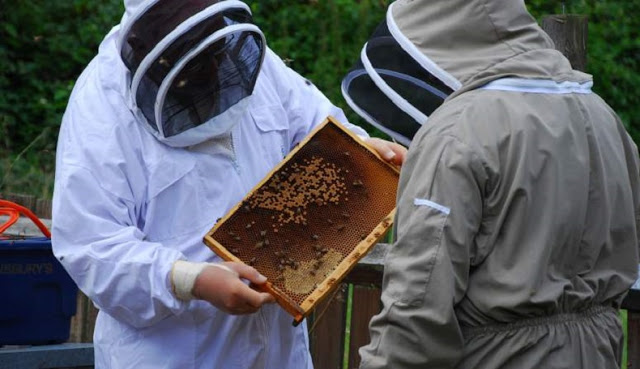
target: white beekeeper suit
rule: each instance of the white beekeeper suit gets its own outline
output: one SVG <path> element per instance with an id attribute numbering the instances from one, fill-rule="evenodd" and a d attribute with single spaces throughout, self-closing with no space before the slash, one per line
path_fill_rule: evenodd
<path id="1" fill-rule="evenodd" d="M 170 270 L 177 260 L 216 262 L 220 261 L 201 241 L 207 231 L 278 163 L 296 144 L 330 114 L 346 124 L 346 118 L 340 109 L 334 106 L 310 83 L 284 65 L 280 58 L 264 46 L 264 57 L 245 109 L 236 110 L 237 123 L 221 131 L 207 131 L 209 136 L 197 141 L 167 142 L 156 128 L 150 129 L 149 116 L 142 114 L 131 93 L 133 74 L 121 56 L 122 30 L 129 28 L 127 21 L 149 8 L 149 1 L 125 1 L 127 11 L 122 23 L 111 31 L 101 44 L 97 55 L 78 79 L 66 110 L 59 136 L 53 210 L 52 240 L 54 252 L 81 289 L 99 308 L 94 337 L 96 368 L 220 368 L 303 369 L 312 367 L 305 324 L 293 328 L 292 317 L 276 304 L 267 305 L 253 315 L 230 316 L 202 300 L 182 301 L 171 292 Z M 359 135 L 367 135 L 362 129 L 349 125 Z M 217 1 L 208 1 L 213 7 Z"/>

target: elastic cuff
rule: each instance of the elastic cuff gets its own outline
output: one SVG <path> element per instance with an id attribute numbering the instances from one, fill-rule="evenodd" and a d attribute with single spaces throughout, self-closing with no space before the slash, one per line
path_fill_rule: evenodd
<path id="1" fill-rule="evenodd" d="M 182 260 L 178 260 L 174 264 L 171 271 L 171 282 L 174 295 L 179 299 L 185 301 L 189 301 L 195 299 L 192 292 L 196 279 L 204 268 L 210 264 L 206 263 L 194 263 Z"/>
<path id="2" fill-rule="evenodd" d="M 171 271 L 171 282 L 174 295 L 179 299 L 185 301 L 189 301 L 196 298 L 192 293 L 196 279 L 203 269 L 210 265 L 227 271 L 237 276 L 238 276 L 238 273 L 223 264 L 207 263 L 195 263 L 182 260 L 178 260 L 174 264 Z"/>

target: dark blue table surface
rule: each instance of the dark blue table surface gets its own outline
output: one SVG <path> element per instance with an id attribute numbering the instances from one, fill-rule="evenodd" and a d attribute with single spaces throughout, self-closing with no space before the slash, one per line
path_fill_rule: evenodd
<path id="1" fill-rule="evenodd" d="M 93 344 L 89 343 L 64 343 L 66 344 L 31 346 L 8 346 L 0 347 L 0 369 L 35 369 L 74 368 L 93 367 L 94 363 L 94 357 Z"/>

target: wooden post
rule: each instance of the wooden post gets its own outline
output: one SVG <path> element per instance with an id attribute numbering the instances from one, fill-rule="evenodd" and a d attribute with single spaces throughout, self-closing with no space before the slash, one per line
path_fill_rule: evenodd
<path id="1" fill-rule="evenodd" d="M 354 369 L 358 368 L 360 363 L 359 348 L 369 343 L 370 339 L 369 328 L 369 323 L 372 317 L 380 312 L 381 306 L 380 298 L 381 296 L 381 291 L 380 287 L 374 285 L 370 287 L 354 285 L 353 290 L 353 296 L 352 311 L 350 333 L 351 334 L 350 341 L 348 367 L 350 369 Z"/>
<path id="2" fill-rule="evenodd" d="M 0 194 L 0 199 L 2 199 L 13 202 L 26 208 L 34 212 L 36 211 L 37 199 L 34 195 L 11 194 Z M 39 214 L 35 214 L 39 216 Z"/>
<path id="3" fill-rule="evenodd" d="M 555 48 L 567 57 L 574 69 L 586 72 L 587 60 L 588 19 L 586 15 L 575 15 L 563 14 L 561 15 L 553 15 L 545 16 L 542 20 L 542 28 L 551 38 L 555 44 Z"/>
<path id="4" fill-rule="evenodd" d="M 342 368 L 344 347 L 345 331 L 346 301 L 346 285 L 342 284 L 338 289 L 334 291 L 335 296 L 331 296 L 317 305 L 308 322 L 309 323 L 310 349 L 315 368 L 338 369 Z"/>

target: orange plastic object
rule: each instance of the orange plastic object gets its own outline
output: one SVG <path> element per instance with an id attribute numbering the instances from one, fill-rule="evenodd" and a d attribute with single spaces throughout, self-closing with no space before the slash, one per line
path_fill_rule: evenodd
<path id="1" fill-rule="evenodd" d="M 9 218 L 4 224 L 0 225 L 0 234 L 1 234 L 13 225 L 19 218 L 19 213 L 17 210 L 13 209 L 4 208 L 0 208 L 0 215 L 4 215 L 9 216 Z"/>
<path id="2" fill-rule="evenodd" d="M 397 169 L 385 162 L 359 138 L 330 117 L 300 144 L 205 236 L 204 241 L 213 251 L 227 261 L 238 261 L 251 265 L 268 278 L 264 289 L 272 294 L 283 308 L 294 316 L 294 325 L 300 323 L 318 303 L 333 291 L 345 276 L 391 227 L 395 210 L 396 193 L 399 174 Z"/>
<path id="3" fill-rule="evenodd" d="M 2 233 L 17 221 L 19 217 L 19 214 L 25 215 L 38 227 L 45 237 L 52 238 L 49 230 L 38 218 L 35 214 L 28 209 L 18 204 L 5 200 L 0 200 L 0 215 L 9 215 L 10 217 L 8 221 L 3 224 L 0 228 L 0 234 Z"/>

